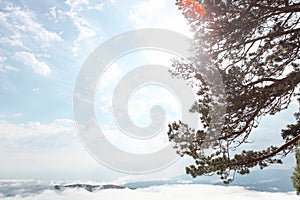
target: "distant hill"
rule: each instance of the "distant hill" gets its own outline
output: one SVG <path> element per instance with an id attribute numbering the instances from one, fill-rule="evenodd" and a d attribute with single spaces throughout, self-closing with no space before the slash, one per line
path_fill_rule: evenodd
<path id="1" fill-rule="evenodd" d="M 109 184 L 105 185 L 101 185 L 79 184 L 57 185 L 42 184 L 40 183 L 30 182 L 11 182 L 7 183 L 1 183 L 0 186 L 0 197 L 13 197 L 18 195 L 22 197 L 25 197 L 42 193 L 46 190 L 51 190 L 59 192 L 64 190 L 77 188 L 78 189 L 84 189 L 90 192 L 107 189 L 125 189 L 126 187 Z"/>
<path id="2" fill-rule="evenodd" d="M 64 190 L 70 188 L 81 188 L 86 190 L 90 192 L 97 191 L 95 190 L 108 189 L 122 189 L 126 188 L 126 187 L 115 185 L 110 184 L 104 185 L 97 185 L 81 184 L 73 184 L 69 185 L 55 185 L 54 188 L 56 190 Z"/>

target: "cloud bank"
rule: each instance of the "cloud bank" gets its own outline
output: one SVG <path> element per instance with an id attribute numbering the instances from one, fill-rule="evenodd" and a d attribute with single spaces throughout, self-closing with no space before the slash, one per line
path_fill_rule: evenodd
<path id="1" fill-rule="evenodd" d="M 73 142 L 77 136 L 74 128 L 74 124 L 73 120 L 67 119 L 57 119 L 52 122 L 48 124 L 44 124 L 37 121 L 30 122 L 18 124 L 13 123 L 6 121 L 0 119 L 0 148 L 25 147 L 23 146 L 32 147 L 36 147 L 44 149 L 44 148 L 51 147 L 51 148 L 64 146 Z M 21 113 L 14 114 L 14 118 L 22 115 Z"/>
<path id="2" fill-rule="evenodd" d="M 198 185 L 172 185 L 156 186 L 147 188 L 131 190 L 132 189 L 113 189 L 101 190 L 94 192 L 89 192 L 83 189 L 71 189 L 60 192 L 49 190 L 47 190 L 40 194 L 32 196 L 23 197 L 19 196 L 2 198 L 8 200 L 15 200 L 20 199 L 29 200 L 44 200 L 48 199 L 65 200 L 83 200 L 88 199 L 92 200 L 101 199 L 105 199 L 140 200 L 140 199 L 147 200 L 154 199 L 161 200 L 159 199 L 168 200 L 179 200 L 183 199 L 196 200 L 202 199 L 211 200 L 219 199 L 228 200 L 242 199 L 243 200 L 253 199 L 260 200 L 270 199 L 275 200 L 279 199 L 282 200 L 291 200 L 297 198 L 293 192 L 285 193 L 273 193 L 252 191 L 241 187 L 230 187 L 207 185 Z"/>

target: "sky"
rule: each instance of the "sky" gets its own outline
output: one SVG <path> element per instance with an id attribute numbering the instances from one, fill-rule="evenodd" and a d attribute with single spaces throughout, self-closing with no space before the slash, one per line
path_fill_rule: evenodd
<path id="1" fill-rule="evenodd" d="M 98 163 L 86 150 L 81 143 L 75 125 L 73 114 L 73 94 L 77 76 L 85 60 L 94 49 L 105 41 L 116 35 L 139 28 L 162 28 L 172 30 L 186 35 L 190 34 L 189 29 L 183 16 L 179 14 L 174 2 L 161 0 L 141 1 L 127 1 L 109 0 L 105 1 L 71 0 L 61 1 L 1 1 L 0 22 L 1 30 L 0 47 L 0 79 L 1 85 L 0 92 L 1 96 L 0 101 L 0 155 L 1 159 L 0 178 L 5 179 L 22 179 L 29 178 L 52 179 L 89 179 L 112 180 L 127 177 L 132 175 L 117 172 Z M 120 134 L 116 136 L 116 128 L 110 128 L 109 115 L 103 117 L 103 113 L 108 113 L 109 100 L 114 84 L 127 72 L 139 65 L 152 63 L 165 64 L 170 62 L 170 55 L 166 55 L 162 52 L 138 52 L 137 55 L 130 55 L 121 59 L 112 65 L 104 76 L 95 95 L 99 100 L 95 105 L 96 114 L 100 119 L 108 136 L 120 148 L 130 152 L 140 153 L 158 150 L 166 145 L 166 130 L 152 141 L 134 141 L 126 139 L 120 139 Z M 176 110 L 176 100 L 166 88 L 159 89 L 157 85 L 139 89 L 129 103 L 130 117 L 140 125 L 145 126 L 149 123 L 148 110 L 152 105 L 163 104 L 173 116 L 180 111 Z M 175 168 L 168 173 L 164 172 L 168 176 L 184 173 L 183 166 Z M 143 103 L 147 97 L 143 93 L 156 90 L 147 104 Z M 148 62 L 154 58 L 156 62 Z"/>
<path id="2" fill-rule="evenodd" d="M 114 180 L 127 181 L 139 179 L 160 178 L 166 178 L 184 174 L 184 166 L 191 161 L 187 159 L 182 159 L 156 173 L 135 175 L 117 171 L 96 160 L 88 151 L 81 142 L 75 124 L 73 108 L 73 96 L 75 84 L 82 65 L 93 50 L 104 42 L 122 33 L 140 28 L 162 28 L 174 31 L 190 37 L 189 27 L 173 1 L 165 0 L 103 0 L 99 1 L 91 0 L 46 0 L 8 1 L 0 0 L 0 157 L 1 161 L 0 170 L 0 179 L 39 179 L 72 180 L 87 180 L 110 181 Z M 130 153 L 145 154 L 158 151 L 168 145 L 166 129 L 162 129 L 155 137 L 147 140 L 139 140 L 121 135 L 111 114 L 111 98 L 113 94 L 114 88 L 123 77 L 137 66 L 147 64 L 156 64 L 169 65 L 171 56 L 163 52 L 142 51 L 132 55 L 124 56 L 110 66 L 99 82 L 95 94 L 95 113 L 98 122 L 105 132 L 106 137 L 118 148 Z M 177 97 L 168 88 L 153 84 L 138 88 L 128 101 L 128 109 L 131 119 L 139 126 L 147 126 L 150 122 L 149 111 L 153 105 L 162 105 L 167 115 L 165 124 L 171 120 L 177 120 L 181 113 L 180 104 Z M 259 141 L 252 148 L 258 148 L 267 143 L 278 143 L 280 139 L 278 132 L 287 123 L 295 121 L 291 115 L 296 108 L 296 104 L 292 104 L 291 108 L 277 115 L 267 118 L 256 131 L 258 136 L 252 139 Z M 294 164 L 293 158 L 289 158 L 284 166 L 278 168 L 291 169 Z M 110 157 L 118 156 L 106 152 Z M 271 134 L 279 137 L 265 137 Z M 134 165 L 142 163 L 131 163 Z"/>

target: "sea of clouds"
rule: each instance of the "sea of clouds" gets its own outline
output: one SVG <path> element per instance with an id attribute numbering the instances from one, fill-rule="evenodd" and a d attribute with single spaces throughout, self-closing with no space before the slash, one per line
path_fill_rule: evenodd
<path id="1" fill-rule="evenodd" d="M 226 200 L 245 200 L 249 199 L 262 200 L 268 199 L 273 200 L 295 200 L 297 197 L 294 192 L 283 193 L 275 192 L 277 193 L 252 191 L 242 187 L 232 186 L 228 187 L 224 186 L 206 185 L 198 184 L 179 184 L 175 185 L 170 185 L 154 186 L 146 188 L 130 189 L 112 189 L 98 190 L 93 192 L 89 192 L 82 188 L 76 188 L 58 191 L 47 189 L 41 192 L 41 193 L 23 196 L 18 194 L 16 196 L 6 197 L 0 196 L 0 199 L 7 200 L 16 200 L 20 199 L 25 200 L 84 200 L 108 199 L 112 200 L 116 199 L 129 200 L 145 200 L 152 199 L 161 200 L 159 199 L 168 200 L 180 200 L 184 199 L 193 200 L 198 200 L 202 199 L 211 200 L 219 199 Z"/>

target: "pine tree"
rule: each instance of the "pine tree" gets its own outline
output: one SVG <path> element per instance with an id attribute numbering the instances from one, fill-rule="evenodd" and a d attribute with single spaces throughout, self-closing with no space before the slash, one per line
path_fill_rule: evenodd
<path id="1" fill-rule="evenodd" d="M 300 138 L 300 120 L 299 113 L 295 114 L 297 122 L 289 125 L 277 134 L 281 134 L 283 141 L 279 147 L 269 146 L 262 150 L 244 149 L 244 144 L 248 143 L 249 136 L 253 134 L 253 130 L 259 125 L 259 120 L 263 117 L 276 114 L 287 108 L 295 97 L 300 102 L 299 84 L 300 80 L 300 2 L 296 0 L 236 0 L 232 1 L 212 0 L 196 0 L 206 12 L 197 13 L 194 4 L 187 3 L 188 0 L 177 0 L 177 4 L 194 32 L 194 43 L 192 56 L 185 60 L 175 60 L 173 65 L 174 69 L 172 74 L 189 80 L 192 85 L 198 88 L 198 100 L 191 108 L 191 112 L 199 113 L 203 128 L 198 131 L 181 121 L 169 124 L 169 139 L 174 142 L 178 153 L 182 156 L 186 155 L 191 157 L 196 161 L 193 165 L 186 167 L 186 172 L 194 177 L 204 175 L 218 174 L 225 183 L 230 183 L 234 174 L 248 174 L 251 168 L 258 166 L 262 169 L 272 164 L 282 163 L 282 158 L 294 151 Z M 223 111 L 222 118 L 219 122 L 215 117 L 220 115 L 220 111 Z M 222 81 L 222 85 L 212 78 L 218 76 Z M 220 92 L 223 86 L 224 92 Z"/>
<path id="2" fill-rule="evenodd" d="M 292 183 L 294 187 L 296 190 L 297 195 L 299 195 L 300 193 L 300 147 L 299 149 L 300 145 L 300 140 L 298 143 L 298 148 L 295 153 L 296 161 L 296 166 L 294 170 L 293 174 L 291 178 L 292 179 Z"/>

